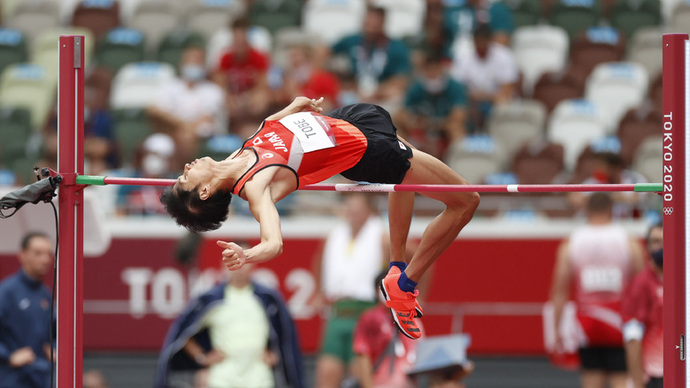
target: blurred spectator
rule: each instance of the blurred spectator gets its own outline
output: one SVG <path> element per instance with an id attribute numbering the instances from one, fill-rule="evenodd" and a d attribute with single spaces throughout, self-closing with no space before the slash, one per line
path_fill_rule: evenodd
<path id="1" fill-rule="evenodd" d="M 106 378 L 100 370 L 92 369 L 84 372 L 82 381 L 83 385 L 83 388 L 109 388 Z"/>
<path id="2" fill-rule="evenodd" d="M 321 388 L 338 387 L 347 373 L 352 374 L 353 348 L 353 332 L 358 319 L 365 310 L 375 305 L 377 295 L 371 285 L 379 272 L 384 268 L 388 241 L 387 232 L 382 221 L 377 213 L 373 202 L 374 196 L 366 193 L 350 193 L 345 196 L 343 207 L 343 220 L 331 232 L 325 241 L 321 254 L 315 258 L 314 271 L 317 289 L 313 302 L 314 308 L 321 309 L 329 305 L 329 316 L 325 323 L 320 352 L 316 368 L 316 386 Z"/>
<path id="3" fill-rule="evenodd" d="M 222 55 L 213 76 L 215 82 L 227 91 L 227 103 L 231 131 L 243 138 L 249 137 L 256 129 L 257 125 L 268 113 L 271 96 L 267 81 L 267 76 L 270 58 L 252 47 L 248 38 L 248 30 L 250 25 L 247 19 L 239 18 L 232 23 L 232 44 L 228 51 Z"/>
<path id="4" fill-rule="evenodd" d="M 113 125 L 113 120 L 107 108 L 97 106 L 89 100 L 85 99 L 84 114 L 84 146 L 85 168 L 86 174 L 97 175 L 102 175 L 107 170 L 115 169 L 118 165 L 118 162 L 114 130 Z"/>
<path id="5" fill-rule="evenodd" d="M 510 100 L 516 93 L 516 87 L 519 76 L 519 71 L 511 49 L 492 41 L 492 31 L 488 24 L 481 24 L 474 30 L 474 49 L 456 53 L 451 74 L 458 81 L 468 86 L 470 99 L 470 116 L 474 131 L 484 130 L 484 124 L 493 105 Z"/>
<path id="6" fill-rule="evenodd" d="M 157 133 L 147 137 L 137 152 L 134 171 L 126 172 L 127 176 L 141 178 L 171 178 L 175 176 L 171 170 L 171 166 L 176 165 L 177 160 L 175 143 L 169 135 Z M 154 186 L 142 186 L 120 185 L 118 189 L 116 203 L 118 215 L 142 215 L 165 214 L 165 210 L 160 202 L 159 197 L 162 188 Z"/>
<path id="7" fill-rule="evenodd" d="M 345 37 L 339 41 L 332 47 L 333 54 L 346 56 L 350 63 L 350 73 L 357 77 L 357 86 L 360 102 L 366 102 L 379 104 L 392 111 L 401 104 L 400 100 L 407 86 L 408 78 L 412 70 L 409 49 L 402 41 L 390 38 L 385 33 L 384 28 L 386 13 L 385 8 L 371 7 L 367 8 L 361 33 Z"/>
<path id="8" fill-rule="evenodd" d="M 414 364 L 408 373 L 413 382 L 413 387 L 424 388 L 465 388 L 464 380 L 474 371 L 474 363 L 468 360 L 466 356 L 466 350 L 470 342 L 469 337 L 461 334 L 427 337 L 417 342 L 417 351 Z"/>
<path id="9" fill-rule="evenodd" d="M 643 267 L 642 249 L 637 241 L 630 238 L 622 227 L 612 223 L 612 199 L 607 193 L 597 192 L 590 197 L 587 206 L 587 224 L 576 229 L 566 241 L 559 246 L 554 272 L 550 299 L 553 306 L 557 349 L 563 347 L 563 340 L 558 329 L 561 324 L 562 314 L 572 287 L 577 308 L 577 320 L 581 328 L 581 333 L 579 353 L 581 364 L 581 382 L 583 388 L 602 387 L 609 381 L 611 387 L 626 387 L 627 382 L 626 365 L 622 334 L 621 303 L 624 291 L 633 275 Z"/>
<path id="10" fill-rule="evenodd" d="M 623 160 L 619 153 L 611 152 L 602 152 L 596 154 L 596 162 L 591 176 L 581 182 L 575 183 L 588 184 L 633 184 L 647 182 L 643 175 L 635 171 L 625 168 Z M 614 201 L 613 214 L 614 218 L 619 219 L 633 217 L 640 203 L 647 197 L 645 193 L 627 192 L 615 192 L 611 194 Z M 592 193 L 569 193 L 569 199 L 572 205 L 578 210 L 582 210 L 587 199 Z"/>
<path id="11" fill-rule="evenodd" d="M 378 291 L 379 286 L 387 273 L 382 271 L 372 284 L 374 291 L 379 297 L 379 303 L 363 313 L 356 324 L 353 341 L 354 363 L 355 376 L 361 388 L 407 387 L 407 373 L 415 358 L 416 341 L 406 337 L 401 334 L 391 319 L 389 310 L 386 306 L 382 295 Z"/>
<path id="12" fill-rule="evenodd" d="M 288 105 L 296 96 L 304 96 L 315 99 L 324 97 L 324 102 L 322 106 L 326 112 L 333 110 L 337 102 L 340 91 L 340 86 L 338 78 L 333 74 L 321 68 L 318 62 L 315 58 L 313 43 L 302 42 L 291 45 L 288 50 L 288 63 L 283 74 L 283 83 L 280 98 L 276 103 L 281 106 Z"/>
<path id="13" fill-rule="evenodd" d="M 149 115 L 157 122 L 162 124 L 166 132 L 171 133 L 177 142 L 177 151 L 184 160 L 191 159 L 196 155 L 199 139 L 208 137 L 214 134 L 226 133 L 224 106 L 225 102 L 223 90 L 213 83 L 207 80 L 207 71 L 205 67 L 205 52 L 203 48 L 192 46 L 185 49 L 181 57 L 179 67 L 180 78 L 174 79 L 160 89 L 157 97 L 153 104 L 147 108 Z"/>
<path id="14" fill-rule="evenodd" d="M 423 26 L 423 30 L 421 34 L 407 38 L 412 50 L 412 59 L 415 69 L 419 68 L 425 57 L 430 56 L 440 56 L 445 61 L 452 61 L 453 31 L 444 22 L 444 9 L 443 0 L 428 0 L 426 3 L 426 12 Z"/>
<path id="15" fill-rule="evenodd" d="M 646 247 L 651 259 L 645 269 L 635 276 L 624 296 L 622 305 L 623 319 L 623 335 L 625 342 L 626 356 L 628 369 L 634 388 L 663 388 L 663 228 L 661 224 L 656 224 L 649 229 L 646 240 Z"/>
<path id="16" fill-rule="evenodd" d="M 500 2 L 487 0 L 444 0 L 446 8 L 445 13 L 445 23 L 457 39 L 468 39 L 471 34 L 479 25 L 487 24 L 494 33 L 492 40 L 505 46 L 510 46 L 510 37 L 515 27 L 511 10 Z"/>
<path id="17" fill-rule="evenodd" d="M 198 386 L 219 388 L 228 387 L 238 388 L 253 387 L 285 387 L 300 388 L 305 387 L 301 355 L 294 323 L 279 293 L 256 283 L 251 280 L 253 264 L 246 264 L 232 273 L 228 281 L 217 286 L 191 301 L 182 315 L 175 320 L 168 332 L 159 360 L 155 388 L 175 386 L 172 370 L 200 370 L 197 376 Z"/>
<path id="18" fill-rule="evenodd" d="M 442 58 L 438 55 L 429 54 L 424 59 L 419 76 L 407 91 L 404 108 L 397 114 L 396 126 L 400 131 L 400 135 L 410 141 L 418 148 L 439 158 L 443 158 L 441 143 L 451 143 L 461 140 L 466 133 L 467 107 L 468 99 L 465 87 L 449 76 Z"/>
<path id="19" fill-rule="evenodd" d="M 23 237 L 18 257 L 21 265 L 21 270 L 0 282 L 0 388 L 44 388 L 49 386 L 51 369 L 50 354 L 51 350 L 50 331 L 54 324 L 51 318 L 50 303 L 52 299 L 49 289 L 41 282 L 53 267 L 54 245 L 50 238 L 42 232 L 31 232 Z"/>

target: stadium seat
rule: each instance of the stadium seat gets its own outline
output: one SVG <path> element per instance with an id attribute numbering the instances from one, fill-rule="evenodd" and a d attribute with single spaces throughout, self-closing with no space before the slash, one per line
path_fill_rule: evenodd
<path id="1" fill-rule="evenodd" d="M 58 47 L 57 43 L 61 35 L 84 35 L 84 61 L 87 66 L 91 63 L 91 59 L 93 55 L 94 45 L 93 33 L 85 28 L 68 27 L 68 28 L 59 27 L 45 31 L 38 36 L 34 42 L 33 48 L 31 51 L 31 62 L 35 63 L 43 67 L 50 78 L 57 81 L 58 69 Z"/>
<path id="2" fill-rule="evenodd" d="M 311 45 L 318 40 L 318 36 L 315 36 L 307 32 L 301 28 L 288 28 L 280 31 L 280 33 L 275 37 L 274 44 L 274 48 L 272 54 L 271 63 L 283 68 L 288 65 L 288 49 L 292 46 L 296 44 Z"/>
<path id="3" fill-rule="evenodd" d="M 578 157 L 577 162 L 572 175 L 569 180 L 570 183 L 581 183 L 592 176 L 594 170 L 600 162 L 600 155 L 603 153 L 609 153 L 620 154 L 621 146 L 620 140 L 615 136 L 604 136 L 606 137 L 595 138 L 590 141 L 584 148 Z"/>
<path id="4" fill-rule="evenodd" d="M 640 64 L 646 69 L 650 80 L 654 80 L 661 73 L 663 62 L 662 60 L 663 56 L 662 52 L 663 46 L 662 42 L 663 32 L 660 27 L 642 27 L 634 33 L 628 48 L 627 56 L 627 60 L 633 62 Z"/>
<path id="5" fill-rule="evenodd" d="M 148 135 L 152 133 L 152 128 L 149 122 L 148 116 L 144 108 L 127 108 L 125 109 L 114 109 L 112 113 L 114 124 L 115 137 L 118 145 L 123 166 L 130 167 L 134 164 L 134 160 L 137 148 Z"/>
<path id="6" fill-rule="evenodd" d="M 662 20 L 668 24 L 677 6 L 681 3 L 685 1 L 686 0 L 664 0 L 661 5 L 662 7 Z"/>
<path id="7" fill-rule="evenodd" d="M 674 33 L 690 33 L 690 2 L 682 1 L 675 7 L 668 23 L 667 32 Z"/>
<path id="8" fill-rule="evenodd" d="M 0 136 L 0 163 L 6 166 L 10 166 L 14 160 L 25 156 L 25 152 L 28 141 L 32 134 L 31 115 L 28 109 L 20 107 L 8 107 L 0 106 Z"/>
<path id="9" fill-rule="evenodd" d="M 588 74 L 593 70 L 596 65 L 606 62 L 618 62 L 622 60 L 624 56 L 626 48 L 625 37 L 620 34 L 616 29 L 609 27 L 591 27 L 582 33 L 573 41 L 570 52 L 570 63 L 583 69 Z"/>
<path id="10" fill-rule="evenodd" d="M 630 62 L 620 62 L 616 63 L 604 63 L 597 66 L 588 78 L 585 90 L 585 97 L 600 106 L 609 129 L 615 131 L 621 118 L 628 110 L 641 104 L 647 94 L 648 84 L 648 77 L 646 71 L 641 65 Z"/>
<path id="11" fill-rule="evenodd" d="M 333 44 L 343 37 L 359 32 L 361 28 L 366 7 L 365 0 L 311 0 L 304 5 L 303 12 L 303 26 L 306 31 L 314 34 L 320 38 L 321 42 L 329 45 Z"/>
<path id="12" fill-rule="evenodd" d="M 422 30 L 426 11 L 426 2 L 423 0 L 375 0 L 374 4 L 385 9 L 386 11 L 385 31 L 388 36 L 397 39 L 416 36 L 420 34 Z"/>
<path id="13" fill-rule="evenodd" d="M 9 65 L 17 63 L 26 62 L 27 60 L 27 53 L 26 42 L 23 34 L 20 30 L 0 28 L 0 73 Z"/>
<path id="14" fill-rule="evenodd" d="M 301 26 L 301 22 L 303 3 L 301 0 L 257 0 L 252 2 L 249 8 L 248 13 L 251 25 L 264 27 L 275 37 L 277 32 L 282 29 Z"/>
<path id="15" fill-rule="evenodd" d="M 244 3 L 240 0 L 198 0 L 189 10 L 187 18 L 187 27 L 191 30 L 200 34 L 207 40 L 210 39 L 214 32 L 219 29 L 230 26 L 234 20 L 244 14 Z"/>
<path id="16" fill-rule="evenodd" d="M 7 107 L 23 107 L 29 110 L 31 117 L 31 123 L 33 131 L 38 131 L 42 130 L 50 110 L 54 102 L 56 94 L 56 83 L 48 77 L 45 69 L 35 64 L 23 63 L 8 66 L 2 74 L 0 78 L 0 106 Z"/>
<path id="17" fill-rule="evenodd" d="M 163 38 L 158 47 L 156 55 L 156 60 L 159 62 L 163 62 L 172 65 L 175 69 L 179 64 L 182 53 L 187 46 L 194 45 L 202 47 L 206 47 L 205 38 L 200 34 L 185 30 L 175 30 Z"/>
<path id="18" fill-rule="evenodd" d="M 600 0 L 556 0 L 552 8 L 549 22 L 553 25 L 563 28 L 571 39 L 575 38 L 579 33 L 590 27 L 598 25 L 600 18 L 601 8 L 601 4 Z"/>
<path id="19" fill-rule="evenodd" d="M 13 15 L 14 11 L 19 3 L 26 0 L 3 0 L 0 4 L 0 22 L 2 22 L 2 25 L 6 25 L 7 20 Z"/>
<path id="20" fill-rule="evenodd" d="M 621 143 L 621 156 L 627 165 L 631 165 L 639 145 L 648 137 L 653 136 L 658 136 L 662 134 L 662 117 L 661 112 L 653 109 L 643 108 L 645 109 L 632 109 L 624 116 L 620 123 L 617 131 L 617 135 Z"/>
<path id="21" fill-rule="evenodd" d="M 108 32 L 120 25 L 119 16 L 119 2 L 112 0 L 84 0 L 77 5 L 73 15 L 71 25 L 75 27 L 83 27 L 90 30 L 97 42 L 104 38 Z"/>
<path id="22" fill-rule="evenodd" d="M 581 99 L 584 95 L 584 91 L 587 75 L 585 70 L 571 66 L 566 70 L 558 72 L 548 72 L 543 74 L 539 79 L 535 85 L 532 97 L 536 100 L 540 101 L 545 105 L 548 112 L 552 112 L 558 103 L 567 99 Z"/>
<path id="23" fill-rule="evenodd" d="M 608 18 L 612 26 L 617 29 L 628 38 L 632 37 L 635 32 L 642 27 L 659 26 L 662 21 L 660 0 L 617 0 L 612 9 Z"/>
<path id="24" fill-rule="evenodd" d="M 523 93 L 530 97 L 535 83 L 543 73 L 550 71 L 559 71 L 564 69 L 567 60 L 569 45 L 568 37 L 565 31 L 558 27 L 542 25 L 538 26 L 531 26 L 518 28 L 514 33 L 512 46 L 517 64 L 523 77 Z"/>
<path id="25" fill-rule="evenodd" d="M 639 146 L 633 161 L 633 170 L 637 171 L 647 178 L 649 182 L 662 182 L 662 174 L 663 140 L 662 136 L 649 136 Z"/>
<path id="26" fill-rule="evenodd" d="M 564 148 L 564 157 L 565 167 L 568 171 L 572 171 L 575 167 L 578 157 L 586 145 L 593 139 L 605 136 L 607 134 L 606 127 L 599 107 L 592 102 L 587 100 L 564 100 L 557 105 L 548 124 L 547 133 L 547 138 L 551 141 L 561 144 Z"/>
<path id="27" fill-rule="evenodd" d="M 513 159 L 511 170 L 517 177 L 520 184 L 551 184 L 563 170 L 564 166 L 564 150 L 562 145 L 542 139 L 537 139 L 522 146 Z"/>
<path id="28" fill-rule="evenodd" d="M 33 47 L 34 40 L 45 31 L 58 27 L 59 23 L 59 10 L 57 1 L 22 1 L 16 5 L 11 17 L 5 19 L 5 27 L 19 30 L 23 32 L 29 49 Z"/>
<path id="29" fill-rule="evenodd" d="M 541 19 L 542 11 L 542 1 L 526 0 L 503 0 L 502 2 L 512 11 L 513 19 L 516 28 L 527 26 L 537 25 Z"/>
<path id="30" fill-rule="evenodd" d="M 446 154 L 446 164 L 454 170 L 462 173 L 464 178 L 473 184 L 482 184 L 487 175 L 501 171 L 501 155 L 500 146 L 490 136 L 484 135 L 468 135 L 463 140 L 453 143 L 449 148 Z"/>
<path id="31" fill-rule="evenodd" d="M 212 136 L 203 142 L 197 154 L 199 157 L 208 156 L 215 160 L 224 160 L 231 154 L 242 146 L 243 140 L 236 135 L 226 134 L 228 135 L 216 135 Z"/>
<path id="32" fill-rule="evenodd" d="M 119 4 L 119 11 L 120 21 L 121 25 L 129 27 L 133 16 L 136 10 L 142 3 L 149 2 L 158 2 L 162 3 L 171 4 L 177 9 L 175 2 L 170 0 L 165 1 L 159 0 L 117 0 Z"/>
<path id="33" fill-rule="evenodd" d="M 175 78 L 175 69 L 170 65 L 165 63 L 153 62 L 142 62 L 140 63 L 131 63 L 124 66 L 120 69 L 113 80 L 110 99 L 110 105 L 112 109 L 135 108 L 144 108 L 150 104 L 157 95 L 159 87 L 171 80 Z"/>
<path id="34" fill-rule="evenodd" d="M 140 62 L 145 59 L 145 52 L 144 36 L 140 31 L 132 29 L 119 27 L 110 31 L 99 43 L 96 54 L 96 61 L 98 65 L 110 68 L 113 72 L 117 72 L 123 66 L 129 63 Z"/>
<path id="35" fill-rule="evenodd" d="M 528 141 L 543 135 L 547 111 L 545 107 L 541 102 L 533 100 L 516 100 L 510 102 L 496 105 L 492 108 L 488 122 L 487 129 L 490 136 L 500 145 L 503 152 L 503 156 L 502 161 L 507 163 L 514 155 L 520 147 Z"/>
<path id="36" fill-rule="evenodd" d="M 144 35 L 145 47 L 148 53 L 153 54 L 158 46 L 163 37 L 169 33 L 181 24 L 181 18 L 177 10 L 172 3 L 165 1 L 143 1 L 138 4 L 134 10 L 126 25 L 127 27 L 141 31 Z"/>

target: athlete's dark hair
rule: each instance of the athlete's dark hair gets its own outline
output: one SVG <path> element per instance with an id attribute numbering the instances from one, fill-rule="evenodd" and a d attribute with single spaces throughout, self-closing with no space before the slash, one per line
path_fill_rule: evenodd
<path id="1" fill-rule="evenodd" d="M 175 186 L 171 186 L 164 189 L 160 196 L 160 199 L 166 210 L 175 220 L 179 225 L 183 226 L 194 233 L 218 229 L 227 217 L 232 196 L 229 191 L 219 190 L 211 195 L 205 200 L 201 199 L 198 191 L 198 187 L 190 190 L 185 190 Z"/>

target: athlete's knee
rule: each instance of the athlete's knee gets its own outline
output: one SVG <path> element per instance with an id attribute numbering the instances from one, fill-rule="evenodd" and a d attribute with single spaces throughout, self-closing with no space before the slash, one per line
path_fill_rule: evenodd
<path id="1" fill-rule="evenodd" d="M 455 196 L 455 200 L 451 206 L 458 209 L 463 211 L 470 210 L 474 212 L 478 206 L 480 202 L 480 195 L 476 192 L 462 192 L 464 193 L 459 193 Z"/>

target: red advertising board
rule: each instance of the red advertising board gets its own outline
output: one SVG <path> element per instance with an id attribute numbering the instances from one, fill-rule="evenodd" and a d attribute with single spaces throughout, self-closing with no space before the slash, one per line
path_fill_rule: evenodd
<path id="1" fill-rule="evenodd" d="M 424 296 L 425 317 L 423 323 L 429 335 L 461 331 L 473 337 L 470 351 L 476 353 L 543 354 L 541 306 L 547 298 L 555 252 L 560 239 L 503 239 L 469 238 L 456 240 L 435 266 Z M 225 271 L 213 269 L 199 270 L 197 265 L 186 266 L 175 262 L 176 238 L 115 238 L 104 256 L 84 259 L 84 346 L 86 351 L 158 351 L 171 321 L 191 296 L 209 287 Z M 284 243 L 284 252 L 282 256 L 259 267 L 256 272 L 261 281 L 277 284 L 285 297 L 297 322 L 303 350 L 308 353 L 317 350 L 321 332 L 321 317 L 308 304 L 315 286 L 310 264 L 320 242 L 320 238 L 287 238 Z M 213 238 L 202 242 L 198 263 L 217 263 L 221 253 Z M 18 268 L 14 256 L 0 256 L 0 276 L 5 276 Z"/>

